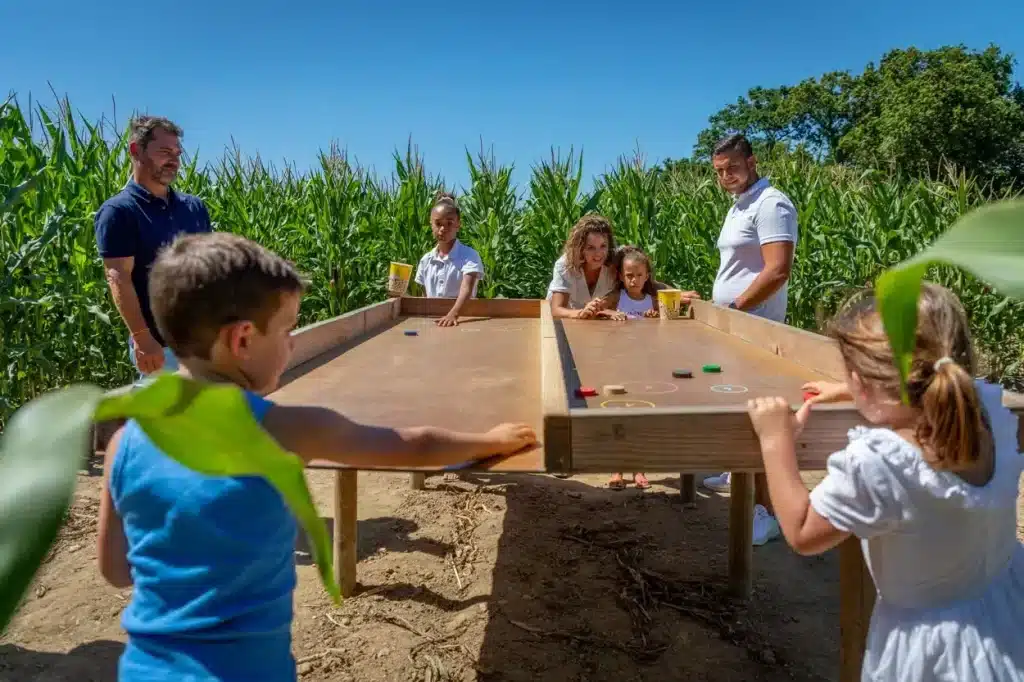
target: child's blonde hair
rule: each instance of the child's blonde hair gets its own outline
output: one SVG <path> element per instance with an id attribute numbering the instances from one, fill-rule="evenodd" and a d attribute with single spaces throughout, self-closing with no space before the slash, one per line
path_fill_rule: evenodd
<path id="1" fill-rule="evenodd" d="M 604 236 L 608 243 L 608 250 L 605 265 L 612 265 L 615 248 L 615 242 L 611 222 L 603 216 L 596 214 L 588 214 L 579 219 L 572 229 L 564 245 L 564 253 L 568 270 L 577 273 L 581 272 L 584 264 L 584 250 L 588 236 L 592 234 L 598 234 Z"/>
<path id="2" fill-rule="evenodd" d="M 613 262 L 619 277 L 618 287 L 620 290 L 625 288 L 622 278 L 623 267 L 626 261 L 629 261 L 641 263 L 646 269 L 648 276 L 643 288 L 643 293 L 652 296 L 657 297 L 657 292 L 654 284 L 655 280 L 653 266 L 650 258 L 643 250 L 636 246 L 632 245 L 623 245 L 616 250 L 614 255 Z"/>
<path id="3" fill-rule="evenodd" d="M 924 283 L 918 302 L 918 319 L 914 354 L 907 387 L 910 406 L 920 410 L 922 416 L 915 433 L 932 467 L 943 470 L 959 470 L 976 461 L 982 452 L 992 447 L 992 438 L 974 382 L 975 358 L 966 315 L 960 302 L 952 292 L 936 284 Z M 830 325 L 829 335 L 836 340 L 848 370 L 856 372 L 865 383 L 872 385 L 894 398 L 899 397 L 900 381 L 892 350 L 885 332 L 873 293 L 866 292 L 854 298 Z"/>

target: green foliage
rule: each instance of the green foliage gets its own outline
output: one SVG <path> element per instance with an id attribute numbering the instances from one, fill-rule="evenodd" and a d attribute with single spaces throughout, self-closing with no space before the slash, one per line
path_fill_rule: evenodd
<path id="1" fill-rule="evenodd" d="M 51 388 L 84 382 L 108 388 L 132 382 L 134 373 L 128 361 L 126 331 L 109 297 L 93 234 L 93 216 L 100 203 L 123 187 L 131 169 L 123 139 L 73 118 L 66 102 L 53 115 L 41 106 L 31 115 L 12 100 L 0 110 L 0 263 L 0 428 L 16 408 Z M 730 202 L 707 164 L 684 160 L 651 167 L 638 158 L 625 157 L 586 192 L 580 153 L 571 150 L 536 162 L 526 188 L 513 186 L 510 168 L 482 152 L 470 158 L 470 184 L 458 193 L 465 241 L 480 252 L 488 272 L 480 291 L 486 296 L 543 297 L 570 226 L 589 209 L 604 212 L 613 220 L 619 242 L 634 242 L 652 254 L 659 279 L 709 295 L 718 265 L 717 237 Z M 278 170 L 233 150 L 206 167 L 191 156 L 183 166 L 179 187 L 199 195 L 208 205 L 215 229 L 240 232 L 294 261 L 313 281 L 300 310 L 300 324 L 308 324 L 381 300 L 389 261 L 416 262 L 432 245 L 428 214 L 443 182 L 427 173 L 423 160 L 411 145 L 394 156 L 392 174 L 381 179 L 352 164 L 336 148 L 324 152 L 315 171 L 301 175 L 288 167 Z M 886 268 L 915 255 L 964 214 L 991 198 L 986 188 L 963 174 L 916 180 L 816 163 L 809 154 L 787 154 L 781 145 L 760 167 L 793 200 L 799 212 L 800 238 L 790 289 L 789 324 L 814 331 L 852 289 L 867 286 Z M 957 292 L 971 313 L 974 332 L 985 352 L 985 374 L 1011 387 L 1023 386 L 1021 366 L 1024 305 L 1004 302 L 976 278 L 952 268 L 939 268 L 934 277 Z M 13 200 L 14 190 L 28 181 L 35 183 Z"/>
<path id="2" fill-rule="evenodd" d="M 0 634 L 20 606 L 23 597 L 56 537 L 73 494 L 79 467 L 88 448 L 91 414 L 102 395 L 102 390 L 93 386 L 79 385 L 63 391 L 46 393 L 14 415 L 0 438 L 0 582 Z"/>
<path id="3" fill-rule="evenodd" d="M 331 548 L 325 526 L 320 519 L 305 480 L 303 460 L 282 450 L 254 419 L 242 391 L 234 385 L 202 384 L 174 374 L 162 374 L 142 389 L 122 389 L 106 394 L 98 387 L 83 383 L 43 394 L 18 411 L 5 429 L 0 445 L 0 552 L 0 633 L 4 630 L 53 542 L 74 491 L 77 472 L 88 450 L 91 422 L 132 417 L 158 447 L 185 466 L 211 476 L 263 476 L 277 489 L 307 532 L 322 582 L 336 602 L 342 597 L 333 575 Z"/>
<path id="4" fill-rule="evenodd" d="M 877 280 L 876 290 L 883 321 L 900 370 L 903 396 L 906 400 L 906 381 L 911 369 L 914 351 L 916 347 L 917 305 L 922 280 L 932 264 L 943 263 L 961 268 L 987 280 L 1002 294 L 1019 299 L 1024 298 L 1024 200 L 997 203 L 977 209 L 959 220 L 935 242 L 914 256 L 882 274 Z M 1008 298 L 1000 305 L 1009 304 Z"/>
<path id="5" fill-rule="evenodd" d="M 694 150 L 695 157 L 706 160 L 715 142 L 729 132 L 744 132 L 752 141 L 759 154 L 771 153 L 780 144 L 790 149 L 804 149 L 820 158 L 867 168 L 880 168 L 913 177 L 940 177 L 948 164 L 982 180 L 1004 186 L 1015 182 L 1024 184 L 1024 90 L 1013 82 L 1013 59 L 994 46 L 979 52 L 958 46 L 926 51 L 913 48 L 892 50 L 884 55 L 877 66 L 869 63 L 860 75 L 834 71 L 795 85 L 772 88 L 756 87 L 709 118 L 709 127 L 700 134 Z"/>

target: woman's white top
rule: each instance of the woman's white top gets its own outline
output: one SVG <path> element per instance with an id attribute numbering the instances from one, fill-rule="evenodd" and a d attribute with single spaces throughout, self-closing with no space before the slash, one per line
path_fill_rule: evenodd
<path id="1" fill-rule="evenodd" d="M 926 463 L 920 451 L 889 429 L 857 427 L 849 433 L 849 446 L 829 457 L 826 478 L 810 493 L 812 507 L 840 530 L 851 532 L 861 540 L 864 556 L 878 591 L 862 671 L 862 681 L 913 682 L 931 681 L 982 682 L 1024 682 L 1024 547 L 1016 536 L 1017 502 L 1024 459 L 1019 452 L 1016 416 L 1002 405 L 1002 387 L 978 381 L 977 385 L 995 437 L 995 472 L 988 484 L 976 488 L 950 473 L 937 471 Z"/>
<path id="2" fill-rule="evenodd" d="M 614 291 L 618 284 L 611 267 L 603 265 L 593 293 L 589 291 L 584 274 L 569 272 L 564 254 L 554 264 L 552 279 L 548 288 L 548 299 L 550 300 L 554 292 L 569 293 L 569 302 L 568 307 L 572 309 L 581 309 L 594 298 L 601 298 Z"/>
<path id="3" fill-rule="evenodd" d="M 625 289 L 620 289 L 617 307 L 617 311 L 625 313 L 628 319 L 642 318 L 646 313 L 654 308 L 653 296 L 645 295 L 641 300 L 635 300 L 630 297 Z"/>

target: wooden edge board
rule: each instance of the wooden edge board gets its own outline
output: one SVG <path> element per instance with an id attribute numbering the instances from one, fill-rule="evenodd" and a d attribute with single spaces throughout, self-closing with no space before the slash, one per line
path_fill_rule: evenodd
<path id="1" fill-rule="evenodd" d="M 559 334 L 549 306 L 544 305 L 540 307 L 540 354 L 542 426 L 543 433 L 538 435 L 545 449 L 545 466 L 548 471 L 568 473 L 573 470 L 571 430 L 569 408 Z"/>
<path id="2" fill-rule="evenodd" d="M 763 471 L 762 455 L 745 406 L 728 407 L 700 406 L 685 408 L 610 408 L 604 409 L 574 408 L 569 411 L 573 471 L 583 473 L 604 473 L 616 471 L 641 471 L 650 472 Z M 797 444 L 797 457 L 800 470 L 825 470 L 829 456 L 847 446 L 849 430 L 866 422 L 860 413 L 849 403 L 816 406 Z M 1024 450 L 1024 401 L 1016 394 L 1009 394 L 1002 402 L 1018 417 L 1018 442 Z"/>
<path id="3" fill-rule="evenodd" d="M 761 472 L 763 467 L 760 445 L 752 428 L 745 406 L 730 407 L 652 408 L 610 408 L 598 410 L 583 408 L 570 410 L 573 470 L 582 473 L 603 473 L 617 471 L 672 472 L 740 471 Z M 865 422 L 853 407 L 830 405 L 818 407 L 798 443 L 797 454 L 800 470 L 825 470 L 828 456 L 846 446 L 849 429 Z"/>
<path id="4" fill-rule="evenodd" d="M 466 301 L 460 312 L 460 317 L 525 318 L 538 318 L 542 307 L 540 299 L 487 299 L 473 298 Z M 450 311 L 455 299 L 404 296 L 399 299 L 392 299 L 400 301 L 400 315 L 443 317 Z"/>
<path id="5" fill-rule="evenodd" d="M 389 300 L 356 309 L 327 320 L 311 324 L 296 330 L 292 334 L 294 346 L 287 369 L 292 369 L 328 351 L 332 348 L 353 339 L 377 328 L 387 321 L 397 317 L 399 308 L 398 300 Z"/>
<path id="6" fill-rule="evenodd" d="M 822 335 L 763 318 L 741 311 L 731 309 L 701 300 L 693 300 L 690 306 L 692 319 L 751 343 L 772 353 L 836 380 L 841 380 L 845 375 L 844 364 L 835 341 Z"/>

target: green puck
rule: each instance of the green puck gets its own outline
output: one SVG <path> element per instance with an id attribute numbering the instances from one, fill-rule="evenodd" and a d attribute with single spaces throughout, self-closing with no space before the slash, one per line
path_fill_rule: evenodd
<path id="1" fill-rule="evenodd" d="M 721 371 L 720 365 L 715 364 L 707 364 L 702 366 L 703 371 L 707 373 L 717 373 Z"/>

